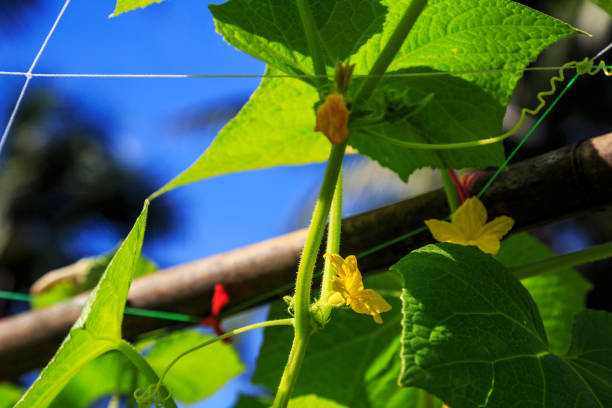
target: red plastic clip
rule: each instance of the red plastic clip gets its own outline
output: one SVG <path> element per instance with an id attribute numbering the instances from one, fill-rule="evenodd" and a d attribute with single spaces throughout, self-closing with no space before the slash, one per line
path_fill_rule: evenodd
<path id="1" fill-rule="evenodd" d="M 216 284 L 211 304 L 211 315 L 205 317 L 200 320 L 200 325 L 212 327 L 217 336 L 225 334 L 225 332 L 221 326 L 221 320 L 219 319 L 219 315 L 224 306 L 228 304 L 230 300 L 229 296 L 222 284 Z M 228 338 L 221 340 L 226 343 L 231 343 L 231 338 Z"/>

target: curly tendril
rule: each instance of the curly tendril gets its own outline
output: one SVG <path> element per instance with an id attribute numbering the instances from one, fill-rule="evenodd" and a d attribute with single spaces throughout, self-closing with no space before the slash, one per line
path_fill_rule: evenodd
<path id="1" fill-rule="evenodd" d="M 162 395 L 162 390 L 161 383 L 158 383 L 149 385 L 145 390 L 140 389 L 136 389 L 133 395 L 139 407 L 140 408 L 148 408 L 152 406 L 156 408 L 163 408 L 165 407 L 164 403 L 172 396 L 170 394 Z"/>
<path id="2" fill-rule="evenodd" d="M 565 70 L 572 68 L 576 70 L 576 75 L 589 75 L 593 76 L 602 71 L 605 76 L 612 76 L 612 69 L 608 69 L 606 64 L 602 59 L 597 66 L 592 59 L 586 58 L 581 61 L 572 61 L 565 64 L 559 68 L 558 75 L 551 77 L 550 82 L 550 90 L 539 92 L 536 96 L 540 104 L 535 109 L 523 108 L 518 121 L 514 127 L 501 135 L 495 137 L 473 141 L 453 143 L 443 143 L 437 144 L 410 142 L 396 139 L 381 135 L 365 129 L 361 130 L 371 136 L 384 142 L 403 147 L 424 150 L 446 150 L 475 147 L 492 144 L 502 141 L 515 133 L 522 125 L 527 114 L 534 116 L 538 114 L 546 105 L 544 97 L 552 95 L 557 92 L 556 82 L 563 82 L 565 79 Z"/>

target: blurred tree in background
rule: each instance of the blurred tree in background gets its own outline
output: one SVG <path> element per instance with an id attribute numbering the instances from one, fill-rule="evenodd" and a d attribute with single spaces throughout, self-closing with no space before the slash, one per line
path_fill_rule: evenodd
<path id="1" fill-rule="evenodd" d="M 155 184 L 144 175 L 130 169 L 113 157 L 108 147 L 108 138 L 103 127 L 91 118 L 81 109 L 52 91 L 30 89 L 24 101 L 2 155 L 0 166 L 0 289 L 5 290 L 27 291 L 32 282 L 51 269 L 73 263 L 79 256 L 96 254 L 79 254 L 70 248 L 71 242 L 82 236 L 96 238 L 96 229 L 101 228 L 118 240 L 126 235 L 142 206 L 143 199 L 155 189 Z M 151 221 L 153 236 L 167 232 L 172 223 L 172 212 L 167 201 L 161 200 L 151 207 Z M 2 309 L 3 315 L 7 312 L 5 304 Z"/>

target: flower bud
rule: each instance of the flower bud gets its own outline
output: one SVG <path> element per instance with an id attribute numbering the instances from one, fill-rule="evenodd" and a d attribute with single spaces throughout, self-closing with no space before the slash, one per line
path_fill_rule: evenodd
<path id="1" fill-rule="evenodd" d="M 350 112 L 346 107 L 343 95 L 338 93 L 334 93 L 327 96 L 326 101 L 318 107 L 317 114 L 316 125 L 314 130 L 322 132 L 329 140 L 333 144 L 338 144 L 344 142 L 348 137 L 348 129 L 347 125 Z"/>

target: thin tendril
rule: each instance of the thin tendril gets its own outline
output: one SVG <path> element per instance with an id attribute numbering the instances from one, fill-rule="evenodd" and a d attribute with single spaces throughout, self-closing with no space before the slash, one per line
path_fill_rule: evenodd
<path id="1" fill-rule="evenodd" d="M 517 132 L 523 124 L 527 114 L 535 116 L 547 105 L 544 97 L 552 95 L 557 92 L 556 82 L 563 82 L 565 79 L 565 70 L 575 67 L 577 75 L 595 75 L 601 71 L 607 76 L 612 76 L 612 70 L 608 69 L 604 61 L 600 61 L 598 65 L 594 66 L 592 60 L 586 58 L 582 61 L 572 61 L 565 64 L 559 68 L 558 75 L 551 77 L 550 82 L 550 90 L 539 92 L 536 97 L 540 103 L 535 109 L 523 108 L 521 111 L 520 118 L 513 128 L 499 136 L 472 141 L 452 143 L 422 143 L 405 141 L 385 136 L 366 129 L 359 129 L 360 132 L 366 133 L 370 136 L 384 142 L 402 147 L 421 150 L 448 150 L 475 147 L 497 143 L 502 141 Z"/>
<path id="2" fill-rule="evenodd" d="M 164 402 L 170 398 L 170 394 L 165 396 L 161 394 L 163 381 L 170 369 L 180 360 L 184 357 L 204 347 L 216 342 L 232 336 L 256 329 L 261 328 L 277 326 L 286 326 L 295 324 L 293 318 L 280 319 L 262 322 L 245 326 L 215 337 L 187 350 L 175 357 L 165 369 L 157 383 L 149 385 L 146 389 L 137 389 L 134 393 L 134 397 L 140 406 L 147 407 L 153 404 L 155 408 L 164 408 Z"/>

